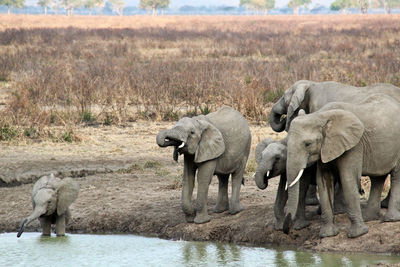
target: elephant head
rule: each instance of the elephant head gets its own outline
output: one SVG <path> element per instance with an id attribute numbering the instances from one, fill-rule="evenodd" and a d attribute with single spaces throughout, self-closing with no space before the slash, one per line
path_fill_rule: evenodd
<path id="1" fill-rule="evenodd" d="M 358 144 L 364 132 L 364 125 L 354 114 L 348 111 L 337 109 L 331 109 L 333 110 L 321 111 L 307 115 L 301 110 L 298 117 L 293 120 L 288 136 L 287 157 L 287 165 L 286 169 L 287 175 L 287 182 L 289 186 L 287 205 L 285 211 L 285 216 L 284 231 L 287 232 L 293 216 L 297 211 L 299 187 L 299 181 L 305 168 L 319 160 L 323 163 L 327 163 L 339 157 L 345 152 Z"/>
<path id="2" fill-rule="evenodd" d="M 20 237 L 23 232 L 25 227 L 34 220 L 42 216 L 48 216 L 53 214 L 60 215 L 64 214 L 68 208 L 75 200 L 78 196 L 79 189 L 79 185 L 70 178 L 60 179 L 51 174 L 50 176 L 44 176 L 37 181 L 34 186 L 32 192 L 32 196 L 33 212 L 28 217 L 24 219 L 18 232 L 17 237 Z"/>
<path id="3" fill-rule="evenodd" d="M 286 171 L 286 164 L 287 152 L 286 141 L 285 139 L 279 142 L 269 138 L 265 138 L 257 146 L 255 151 L 257 164 L 258 164 L 254 177 L 255 181 L 257 185 L 260 189 L 265 189 L 268 185 L 268 179 L 281 175 L 282 173 Z"/>
<path id="4" fill-rule="evenodd" d="M 281 132 L 284 130 L 289 131 L 291 121 L 296 117 L 297 113 L 300 109 L 304 109 L 308 112 L 308 88 L 315 83 L 307 80 L 299 80 L 283 93 L 285 94 L 273 105 L 270 114 L 270 124 L 273 130 L 277 132 Z"/>
<path id="5" fill-rule="evenodd" d="M 172 129 L 164 130 L 159 133 L 156 138 L 157 144 L 161 147 L 174 146 L 174 159 L 177 160 L 179 154 L 186 153 L 184 154 L 194 155 L 194 162 L 199 163 L 217 158 L 225 152 L 225 145 L 223 137 L 220 131 L 216 127 L 206 120 L 206 116 L 198 116 L 191 118 L 183 118 L 176 123 Z"/>

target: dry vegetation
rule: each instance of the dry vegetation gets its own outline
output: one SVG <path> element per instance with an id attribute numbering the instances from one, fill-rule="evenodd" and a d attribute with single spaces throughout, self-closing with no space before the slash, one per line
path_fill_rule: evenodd
<path id="1" fill-rule="evenodd" d="M 203 17 L 114 17 L 12 16 L 0 15 L 0 95 L 8 94 L 0 109 L 0 140 L 7 140 L 19 135 L 34 138 L 43 133 L 47 126 L 60 126 L 64 129 L 58 139 L 69 141 L 73 139 L 73 126 L 81 122 L 90 123 L 118 124 L 139 119 L 164 120 L 176 120 L 182 116 L 209 112 L 224 104 L 230 105 L 239 110 L 251 121 L 266 121 L 269 104 L 277 99 L 286 88 L 299 79 L 308 79 L 318 81 L 333 80 L 359 86 L 380 82 L 385 82 L 400 86 L 400 15 L 311 16 Z"/>

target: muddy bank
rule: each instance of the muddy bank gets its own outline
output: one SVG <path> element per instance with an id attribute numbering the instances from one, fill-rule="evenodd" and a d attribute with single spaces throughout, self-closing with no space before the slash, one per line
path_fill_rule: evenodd
<path id="1" fill-rule="evenodd" d="M 72 218 L 67 228 L 68 232 L 91 233 L 131 233 L 155 236 L 170 239 L 201 240 L 210 240 L 266 246 L 271 245 L 290 246 L 318 251 L 334 251 L 400 254 L 400 223 L 385 223 L 374 221 L 367 223 L 370 233 L 352 240 L 346 237 L 345 228 L 349 223 L 346 215 L 336 215 L 336 222 L 340 229 L 340 234 L 335 237 L 322 239 L 318 237 L 320 222 L 315 206 L 307 207 L 307 215 L 312 221 L 311 227 L 298 231 L 292 231 L 289 236 L 273 229 L 273 206 L 278 182 L 277 178 L 271 181 L 266 190 L 259 190 L 251 179 L 254 162 L 254 148 L 258 141 L 265 137 L 282 138 L 263 126 L 252 126 L 253 141 L 251 157 L 241 194 L 241 201 L 245 210 L 233 216 L 226 212 L 221 214 L 212 214 L 212 207 L 215 206 L 218 186 L 216 177 L 210 185 L 208 207 L 213 221 L 200 225 L 186 223 L 180 206 L 182 162 L 177 163 L 172 160 L 172 148 L 161 149 L 155 145 L 155 136 L 159 130 L 170 126 L 173 123 L 158 123 L 140 122 L 124 128 L 110 127 L 84 128 L 77 130 L 83 141 L 79 144 L 49 143 L 41 143 L 18 145 L 2 144 L 0 151 L 0 175 L 3 185 L 0 189 L 0 197 L 3 201 L 0 210 L 0 231 L 17 231 L 22 219 L 31 212 L 30 194 L 35 178 L 50 172 L 59 173 L 62 177 L 71 176 L 79 182 L 81 188 L 79 197 L 71 208 Z M 27 231 L 40 231 L 38 221 L 27 227 Z"/>

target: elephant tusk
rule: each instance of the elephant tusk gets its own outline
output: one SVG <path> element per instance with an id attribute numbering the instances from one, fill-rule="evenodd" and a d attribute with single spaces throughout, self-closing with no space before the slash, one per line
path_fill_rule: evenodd
<path id="1" fill-rule="evenodd" d="M 270 171 L 267 171 L 267 172 L 266 176 L 269 177 Z"/>
<path id="2" fill-rule="evenodd" d="M 291 187 L 297 183 L 301 177 L 304 171 L 304 169 L 301 169 L 298 174 L 294 181 L 288 186 Z"/>
<path id="3" fill-rule="evenodd" d="M 288 188 L 288 184 L 286 180 L 285 190 L 286 192 Z"/>
<path id="4" fill-rule="evenodd" d="M 181 146 L 180 144 L 178 148 L 183 148 L 185 146 L 185 142 L 182 142 Z"/>

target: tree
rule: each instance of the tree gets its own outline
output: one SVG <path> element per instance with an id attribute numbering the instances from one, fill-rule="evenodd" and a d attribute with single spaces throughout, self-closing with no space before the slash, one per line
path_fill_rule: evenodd
<path id="1" fill-rule="evenodd" d="M 84 7 L 89 9 L 89 15 L 92 15 L 92 12 L 95 7 L 102 9 L 105 5 L 105 4 L 104 0 L 86 0 L 84 3 Z"/>
<path id="2" fill-rule="evenodd" d="M 358 6 L 363 14 L 367 13 L 369 6 L 369 1 L 367 0 L 358 0 Z"/>
<path id="3" fill-rule="evenodd" d="M 247 9 L 252 9 L 256 11 L 256 14 L 258 14 L 259 10 L 264 10 L 264 13 L 267 14 L 268 12 L 268 10 L 273 9 L 275 6 L 275 0 L 241 0 L 240 3 L 241 7 L 242 6 L 244 5 L 246 8 L 246 12 L 247 14 Z"/>
<path id="4" fill-rule="evenodd" d="M 62 0 L 62 4 L 67 11 L 67 15 L 73 15 L 73 12 L 75 8 L 78 8 L 82 6 L 83 5 L 82 0 Z"/>
<path id="5" fill-rule="evenodd" d="M 336 0 L 330 4 L 330 9 L 336 11 L 342 10 L 344 14 L 345 13 L 348 8 L 354 7 L 354 5 L 352 1 L 350 0 Z"/>
<path id="6" fill-rule="evenodd" d="M 22 8 L 24 6 L 25 2 L 25 0 L 0 0 L 0 6 L 3 5 L 7 6 L 8 10 L 8 14 L 11 14 L 11 7 L 20 8 Z"/>
<path id="7" fill-rule="evenodd" d="M 122 16 L 123 14 L 123 10 L 125 6 L 125 2 L 122 0 L 109 0 L 108 2 L 111 4 L 112 8 L 118 15 Z"/>
<path id="8" fill-rule="evenodd" d="M 47 9 L 51 4 L 51 0 L 40 0 L 36 3 L 40 6 L 44 8 L 44 12 L 46 16 L 47 14 Z"/>
<path id="9" fill-rule="evenodd" d="M 152 14 L 154 17 L 157 13 L 157 9 L 161 8 L 164 9 L 168 7 L 170 2 L 170 0 L 140 0 L 139 8 L 144 9 L 150 9 L 152 10 Z"/>
<path id="10" fill-rule="evenodd" d="M 241 6 L 245 6 L 246 10 L 246 14 L 248 14 L 248 9 L 251 2 L 251 0 L 240 0 L 240 1 L 239 5 Z"/>
<path id="11" fill-rule="evenodd" d="M 395 8 L 399 8 L 400 6 L 400 0 L 375 0 L 377 1 L 373 1 L 373 6 L 376 7 L 380 8 L 384 8 L 385 12 L 385 14 L 390 14 L 392 9 Z"/>
<path id="12" fill-rule="evenodd" d="M 296 14 L 300 13 L 299 12 L 299 8 L 302 6 L 306 7 L 307 5 L 311 3 L 311 0 L 290 0 L 288 4 L 288 7 L 293 9 L 293 13 Z"/>

